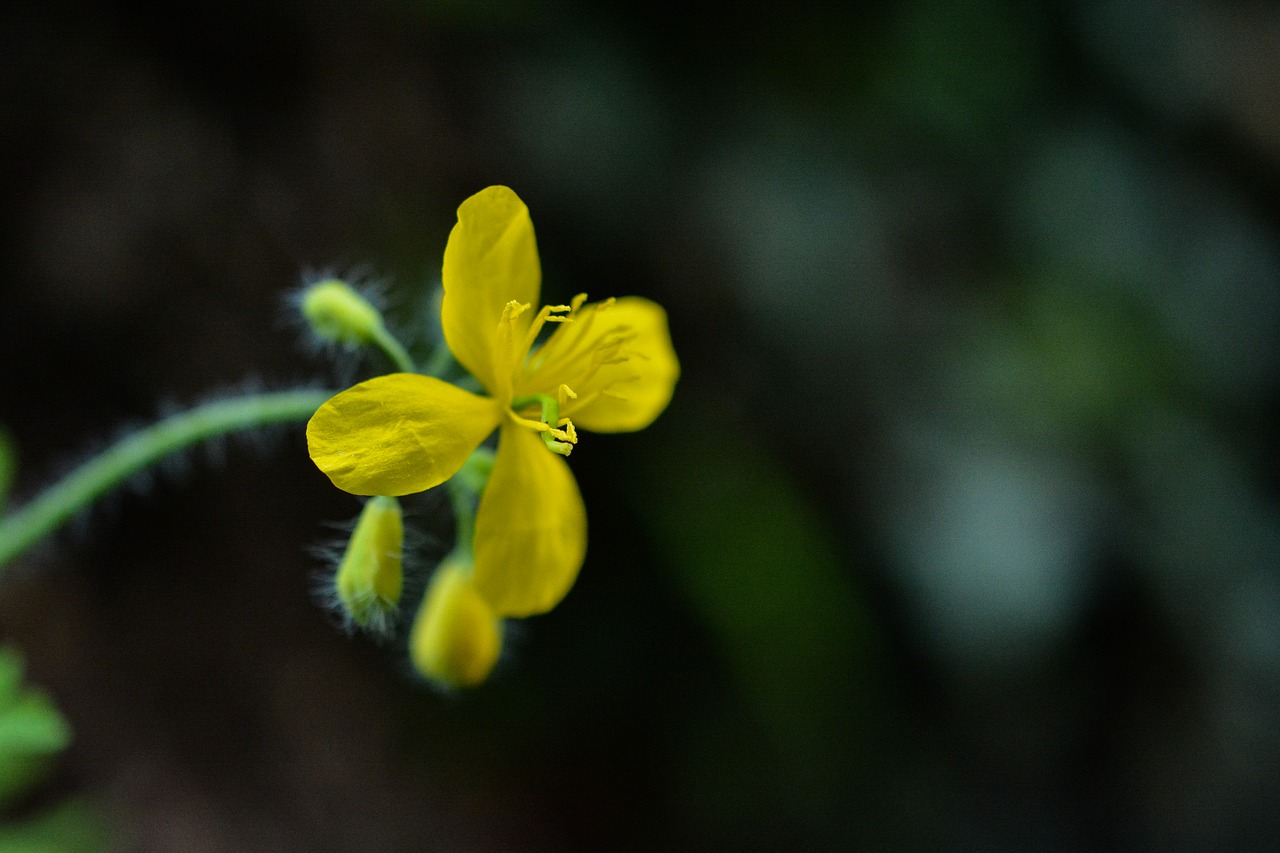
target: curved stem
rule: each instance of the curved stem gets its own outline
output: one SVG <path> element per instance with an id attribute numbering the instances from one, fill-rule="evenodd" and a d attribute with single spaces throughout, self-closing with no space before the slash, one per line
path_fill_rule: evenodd
<path id="1" fill-rule="evenodd" d="M 334 393 L 326 390 L 301 389 L 289 391 L 250 395 L 209 403 L 169 417 L 124 438 L 54 483 L 21 508 L 0 518 L 0 568 L 46 536 L 52 533 L 95 500 L 135 474 L 172 453 L 224 434 L 276 424 L 305 421 Z"/>
<path id="2" fill-rule="evenodd" d="M 424 373 L 429 376 L 442 377 L 452 364 L 454 360 L 452 353 L 442 336 L 434 349 L 425 368 Z"/>
<path id="3" fill-rule="evenodd" d="M 493 452 L 483 447 L 475 450 L 457 473 L 445 483 L 455 518 L 455 552 L 465 556 L 470 563 L 473 548 L 475 517 L 478 510 L 478 504 L 492 471 L 494 458 Z"/>
<path id="4" fill-rule="evenodd" d="M 477 496 L 462 484 L 455 484 L 456 477 L 446 482 L 446 487 L 455 519 L 455 541 L 454 550 L 470 557 L 473 551 L 474 529 L 474 522 L 477 509 Z"/>
<path id="5" fill-rule="evenodd" d="M 385 326 L 380 324 L 374 328 L 372 339 L 399 371 L 410 373 L 416 372 L 416 367 L 411 357 L 406 349 L 395 336 L 388 331 Z"/>

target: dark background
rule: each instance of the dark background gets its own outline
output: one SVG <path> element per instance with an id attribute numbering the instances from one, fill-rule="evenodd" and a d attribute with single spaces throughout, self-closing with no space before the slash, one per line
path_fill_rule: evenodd
<path id="1" fill-rule="evenodd" d="M 351 380 L 302 345 L 284 298 L 312 270 L 383 281 L 393 326 L 421 328 L 456 205 L 486 184 L 509 184 L 528 202 L 538 231 L 547 300 L 641 293 L 667 306 L 684 374 L 669 412 L 643 434 L 585 437 L 572 462 L 588 504 L 592 542 L 580 582 L 556 611 L 514 627 L 493 681 L 472 693 L 443 696 L 411 678 L 401 649 L 343 636 L 311 594 L 322 565 L 308 553 L 359 508 L 309 464 L 298 427 L 190 454 L 120 493 L 5 573 L 0 628 L 69 717 L 78 739 L 35 805 L 78 796 L 101 814 L 124 849 L 146 851 L 654 850 L 658 849 L 1271 850 L 1280 834 L 1280 512 L 1275 431 L 1280 339 L 1280 8 L 1264 2 L 943 2 L 693 5 L 659 15 L 653 3 L 489 2 L 91 4 L 55 1 L 0 11 L 0 419 L 20 450 L 19 500 L 124 431 L 168 410 L 246 388 Z M 450 536 L 445 501 L 431 493 L 411 501 L 419 583 Z"/>

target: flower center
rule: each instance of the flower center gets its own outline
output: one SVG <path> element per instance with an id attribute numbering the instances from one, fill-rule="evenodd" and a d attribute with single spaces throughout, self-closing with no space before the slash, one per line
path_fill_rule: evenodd
<path id="1" fill-rule="evenodd" d="M 559 417 L 560 402 L 554 397 L 544 394 L 533 394 L 513 400 L 507 411 L 508 416 L 519 425 L 528 427 L 540 433 L 544 443 L 550 451 L 568 457 L 577 443 L 577 433 L 571 419 Z M 520 416 L 517 411 L 537 404 L 541 409 L 541 420 L 537 421 Z M 566 386 L 561 386 L 563 392 L 574 393 Z"/>
<path id="2" fill-rule="evenodd" d="M 522 368 L 528 353 L 547 322 L 568 323 L 586 296 L 581 294 L 571 305 L 550 305 L 542 307 L 524 334 L 520 337 L 517 320 L 531 305 L 512 301 L 506 303 L 499 326 L 495 355 L 496 379 L 503 387 L 494 390 L 499 397 L 509 400 L 506 410 L 508 416 L 516 423 L 539 432 L 548 449 L 560 455 L 568 456 L 577 442 L 577 433 L 571 419 L 559 417 L 560 407 L 578 395 L 566 385 L 560 385 L 555 396 L 544 394 L 534 394 L 513 398 L 514 377 Z M 541 420 L 535 420 L 523 416 L 519 413 L 534 406 L 540 407 Z"/>
<path id="3" fill-rule="evenodd" d="M 531 306 L 514 301 L 506 303 L 500 324 L 494 362 L 502 388 L 495 389 L 495 396 L 508 401 L 508 415 L 521 425 L 539 431 L 550 450 L 567 456 L 576 442 L 576 431 L 570 419 L 560 417 L 560 412 L 572 399 L 574 407 L 581 407 L 602 396 L 625 400 L 617 386 L 639 378 L 634 372 L 605 369 L 646 355 L 629 346 L 638 335 L 625 321 L 610 324 L 609 311 L 617 301 L 611 298 L 586 306 L 587 294 L 577 294 L 568 305 L 550 305 L 542 307 L 527 328 L 522 331 L 518 320 Z M 561 324 L 535 351 L 535 346 L 547 323 Z M 534 420 L 530 410 L 537 405 L 542 419 Z M 533 392 L 515 398 L 516 390 Z M 542 390 L 556 388 L 554 395 Z"/>

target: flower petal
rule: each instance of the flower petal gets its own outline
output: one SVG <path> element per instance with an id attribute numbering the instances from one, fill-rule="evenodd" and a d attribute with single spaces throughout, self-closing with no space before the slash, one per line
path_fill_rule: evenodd
<path id="1" fill-rule="evenodd" d="M 451 477 L 480 443 L 496 428 L 501 410 L 494 400 L 473 394 L 435 378 L 405 372 L 378 377 L 359 384 L 331 398 L 312 417 L 306 430 L 311 459 L 339 488 L 354 494 L 398 496 L 430 489 Z"/>
<path id="2" fill-rule="evenodd" d="M 586 512 L 577 484 L 565 460 L 549 451 L 536 432 L 507 422 L 502 425 L 493 472 L 480 501 L 475 526 L 475 586 L 500 616 L 529 616 L 550 610 L 565 596 L 579 572 L 586 550 Z"/>
<path id="3" fill-rule="evenodd" d="M 442 272 L 444 295 L 441 314 L 444 336 L 455 358 L 493 394 L 501 396 L 500 383 L 506 382 L 508 366 L 499 371 L 493 361 L 497 329 L 507 302 L 514 301 L 529 305 L 537 312 L 541 274 L 533 227 L 526 205 L 509 187 L 492 186 L 470 197 L 458 208 L 458 222 L 450 233 L 444 256 Z M 523 336 L 532 318 L 529 311 L 516 319 L 516 338 Z"/>
<path id="4" fill-rule="evenodd" d="M 667 407 L 680 374 L 680 365 L 672 345 L 665 310 L 657 304 L 641 297 L 623 297 L 601 312 L 593 325 L 591 334 L 600 336 L 602 345 L 611 337 L 621 337 L 623 342 L 606 362 L 579 385 L 571 385 L 579 398 L 568 403 L 561 414 L 572 418 L 577 426 L 596 432 L 624 432 L 638 430 L 648 426 Z"/>

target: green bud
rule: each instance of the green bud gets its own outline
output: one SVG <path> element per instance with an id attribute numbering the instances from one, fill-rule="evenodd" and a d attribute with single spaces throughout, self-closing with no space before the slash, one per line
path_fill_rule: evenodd
<path id="1" fill-rule="evenodd" d="M 308 286 L 303 293 L 300 302 L 301 312 L 315 335 L 323 340 L 347 346 L 362 346 L 376 341 L 383 332 L 383 320 L 381 314 L 371 303 L 343 281 L 336 279 L 327 279 Z"/>
<path id="2" fill-rule="evenodd" d="M 386 633 L 395 617 L 401 595 L 403 579 L 402 560 L 403 538 L 403 524 L 400 506 L 395 497 L 375 496 L 366 502 L 338 568 L 334 583 L 339 606 L 351 624 L 375 633 Z"/>

